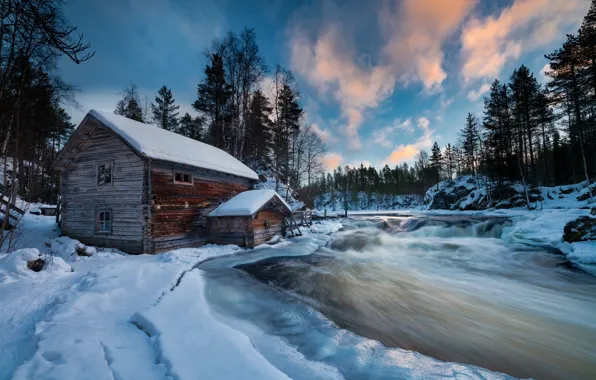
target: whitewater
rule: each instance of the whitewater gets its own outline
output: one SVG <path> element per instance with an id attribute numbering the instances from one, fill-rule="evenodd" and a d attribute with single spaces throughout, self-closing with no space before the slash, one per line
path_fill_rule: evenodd
<path id="1" fill-rule="evenodd" d="M 596 278 L 568 260 L 559 250 L 548 244 L 528 244 L 501 238 L 513 232 L 513 223 L 509 217 L 461 215 L 410 215 L 401 217 L 382 216 L 353 218 L 345 222 L 342 229 L 313 243 L 312 237 L 299 239 L 293 244 L 257 250 L 251 253 L 211 260 L 197 266 L 204 272 L 206 300 L 226 323 L 250 337 L 253 345 L 268 361 L 294 379 L 326 378 L 483 378 L 590 379 L 596 372 Z"/>

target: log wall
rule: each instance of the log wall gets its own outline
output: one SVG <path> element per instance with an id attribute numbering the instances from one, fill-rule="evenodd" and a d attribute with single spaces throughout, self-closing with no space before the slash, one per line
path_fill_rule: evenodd
<path id="1" fill-rule="evenodd" d="M 62 169 L 61 178 L 61 228 L 63 233 L 86 244 L 117 248 L 130 253 L 143 253 L 143 197 L 145 185 L 144 176 L 145 162 L 108 128 L 104 127 L 90 119 L 74 135 L 69 145 L 77 148 L 68 152 L 67 167 Z M 112 232 L 108 234 L 96 233 L 96 211 L 107 210 L 112 211 Z M 103 185 L 97 184 L 97 166 L 105 163 L 113 163 L 112 183 Z"/>
<path id="2" fill-rule="evenodd" d="M 242 216 L 240 217 L 215 217 L 210 219 L 210 235 L 209 242 L 216 244 L 232 244 L 242 246 L 254 247 L 253 233 L 252 228 L 252 218 L 249 216 Z"/>
<path id="3" fill-rule="evenodd" d="M 150 233 L 153 240 L 153 251 L 158 252 L 181 247 L 196 246 L 203 244 L 210 240 L 207 215 L 220 204 L 228 200 L 237 194 L 252 188 L 252 183 L 248 179 L 209 170 L 190 167 L 181 164 L 159 161 L 152 161 L 151 166 L 151 188 L 150 192 L 151 206 L 150 212 L 151 216 Z M 174 183 L 174 171 L 193 173 L 193 185 Z"/>
<path id="4" fill-rule="evenodd" d="M 252 221 L 253 241 L 254 246 L 264 243 L 271 239 L 274 235 L 283 233 L 284 225 L 284 220 L 285 218 L 283 214 L 277 211 L 260 211 Z"/>

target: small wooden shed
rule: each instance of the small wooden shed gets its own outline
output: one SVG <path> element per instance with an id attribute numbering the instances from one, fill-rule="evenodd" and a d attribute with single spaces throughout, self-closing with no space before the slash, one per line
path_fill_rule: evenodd
<path id="1" fill-rule="evenodd" d="M 212 241 L 217 244 L 234 244 L 252 247 L 264 243 L 277 234 L 285 235 L 285 220 L 293 214 L 291 208 L 274 190 L 252 190 L 241 193 L 219 206 L 209 214 L 211 237 Z"/>

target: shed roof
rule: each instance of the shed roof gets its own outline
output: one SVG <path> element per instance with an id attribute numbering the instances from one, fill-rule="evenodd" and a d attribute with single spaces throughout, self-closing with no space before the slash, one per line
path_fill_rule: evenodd
<path id="1" fill-rule="evenodd" d="M 90 110 L 88 114 L 95 118 L 122 138 L 134 149 L 139 153 L 153 159 L 163 160 L 221 172 L 255 180 L 258 180 L 258 176 L 254 171 L 226 152 L 213 146 L 194 140 L 173 132 L 165 130 L 156 126 L 142 123 L 109 112 Z"/>
<path id="2" fill-rule="evenodd" d="M 291 207 L 273 190 L 249 190 L 241 193 L 219 206 L 208 215 L 211 217 L 234 216 L 251 216 L 253 215 L 274 199 L 278 200 L 283 208 L 292 213 Z"/>

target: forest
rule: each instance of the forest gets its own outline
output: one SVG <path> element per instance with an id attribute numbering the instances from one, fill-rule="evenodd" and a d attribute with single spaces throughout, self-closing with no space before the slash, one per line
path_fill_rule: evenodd
<path id="1" fill-rule="evenodd" d="M 52 168 L 53 161 L 74 127 L 70 121 L 70 117 L 62 106 L 66 104 L 74 104 L 76 91 L 73 86 L 63 81 L 57 69 L 58 59 L 65 57 L 78 64 L 91 59 L 94 54 L 75 26 L 70 25 L 63 13 L 61 1 L 35 0 L 0 0 L 0 160 L 3 176 L 0 180 L 0 188 L 4 212 L 8 214 L 18 195 L 31 199 L 47 202 L 56 201 L 58 183 L 56 174 Z M 2 228 L 6 229 L 10 218 L 4 218 Z"/>
<path id="2" fill-rule="evenodd" d="M 304 123 L 299 90 L 292 73 L 278 65 L 271 72 L 259 50 L 254 30 L 246 28 L 239 33 L 229 32 L 223 39 L 215 39 L 205 53 L 207 63 L 203 71 L 203 78 L 197 85 L 197 96 L 192 106 L 197 114 L 181 114 L 171 89 L 164 85 L 158 91 L 153 101 L 140 95 L 136 85 L 131 82 L 122 93 L 122 97 L 115 106 L 114 113 L 145 123 L 151 124 L 215 146 L 228 152 L 258 171 L 269 171 L 278 183 L 288 184 L 293 188 L 312 183 L 323 171 L 321 159 L 325 153 L 325 146 L 311 126 Z M 28 201 L 56 203 L 59 192 L 59 180 L 52 168 L 52 162 L 75 127 L 62 106 L 76 105 L 76 89 L 62 80 L 57 65 L 58 58 L 66 56 L 79 64 L 93 58 L 91 47 L 63 15 L 63 1 L 41 0 L 1 0 L 2 20 L 0 26 L 0 122 L 1 159 L 4 166 L 3 195 L 13 202 L 17 196 Z M 268 74 L 272 82 L 263 83 Z"/>
<path id="3" fill-rule="evenodd" d="M 328 199 L 341 195 L 342 199 L 357 199 L 357 194 L 363 192 L 371 199 L 377 195 L 424 194 L 427 189 L 443 180 L 449 180 L 465 174 L 473 175 L 479 186 L 494 190 L 514 181 L 521 182 L 526 190 L 538 186 L 554 186 L 587 181 L 590 199 L 594 189 L 590 185 L 596 171 L 596 71 L 596 1 L 593 2 L 577 33 L 568 35 L 561 47 L 545 55 L 550 68 L 545 74 L 549 79 L 543 85 L 525 64 L 514 70 L 506 84 L 495 79 L 484 101 L 483 115 L 468 114 L 459 134 L 459 141 L 441 147 L 435 141 L 430 152 L 420 151 L 411 167 L 404 163 L 393 168 L 386 166 L 378 171 L 372 167 L 339 167 L 332 173 L 320 176 L 308 192 L 313 197 L 324 196 Z M 345 200 L 345 207 L 356 207 L 353 202 Z"/>
<path id="4" fill-rule="evenodd" d="M 246 28 L 240 33 L 229 32 L 224 39 L 215 39 L 205 54 L 208 62 L 204 70 L 204 78 L 197 84 L 197 98 L 192 105 L 198 116 L 193 116 L 187 113 L 181 116 L 172 92 L 167 86 L 161 87 L 153 103 L 140 97 L 136 85 L 131 84 L 124 90 L 122 99 L 118 103 L 114 113 L 142 122 L 152 123 L 160 127 L 212 145 L 224 150 L 259 172 L 266 171 L 272 173 L 278 187 L 280 183 L 288 184 L 295 189 L 314 183 L 315 178 L 323 173 L 322 159 L 326 152 L 324 143 L 310 125 L 304 123 L 303 109 L 300 103 L 300 92 L 292 72 L 277 65 L 273 71 L 271 83 L 265 84 L 265 77 L 270 72 L 259 51 L 254 30 Z"/>
<path id="5" fill-rule="evenodd" d="M 459 140 L 441 147 L 435 142 L 430 152 L 421 151 L 413 162 L 377 169 L 373 167 L 340 167 L 326 174 L 322 162 L 326 149 L 325 144 L 305 120 L 299 88 L 292 73 L 278 65 L 270 68 L 260 52 L 255 31 L 249 28 L 215 39 L 205 53 L 206 61 L 192 107 L 197 112 L 181 114 L 171 89 L 163 85 L 152 100 L 141 96 L 136 85 L 130 82 L 114 109 L 115 113 L 211 144 L 228 152 L 258 171 L 269 171 L 279 183 L 290 184 L 310 207 L 316 197 L 342 195 L 344 199 L 355 199 L 357 194 L 375 195 L 420 195 L 440 181 L 466 174 L 473 174 L 480 186 L 495 188 L 518 180 L 528 188 L 590 181 L 596 172 L 596 71 L 596 3 L 594 0 L 577 33 L 568 35 L 561 47 L 545 55 L 551 69 L 545 73 L 550 78 L 544 85 L 524 64 L 512 72 L 507 84 L 495 79 L 485 100 L 482 115 L 469 114 L 463 121 Z M 63 14 L 61 1 L 43 0 L 0 0 L 0 160 L 6 175 L 1 179 L 3 196 L 14 200 L 18 195 L 26 200 L 55 203 L 59 192 L 59 180 L 52 168 L 52 162 L 74 128 L 63 106 L 76 103 L 76 89 L 61 78 L 57 63 L 62 56 L 81 64 L 94 57 L 91 46 Z"/>

